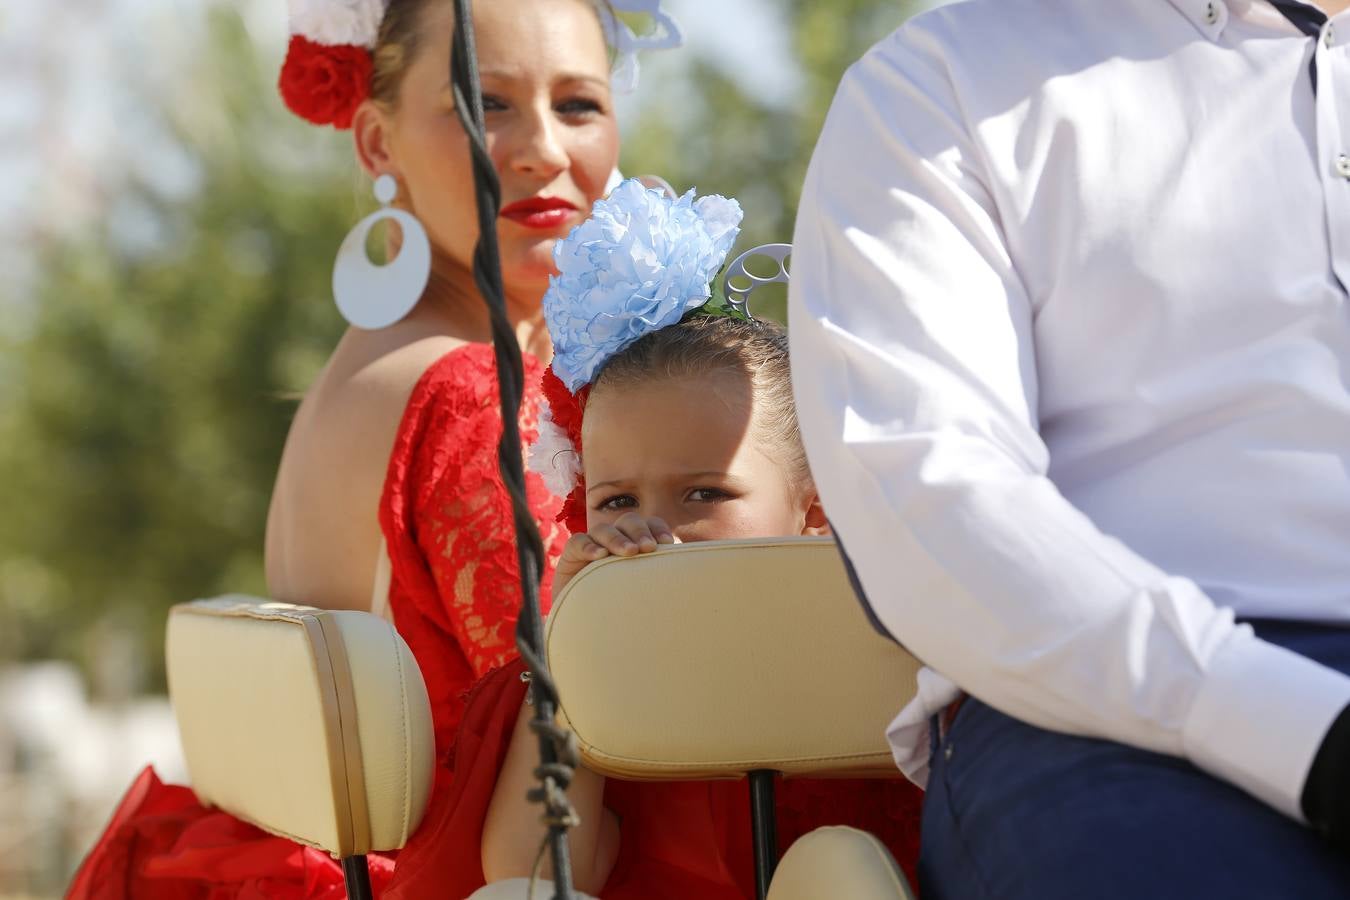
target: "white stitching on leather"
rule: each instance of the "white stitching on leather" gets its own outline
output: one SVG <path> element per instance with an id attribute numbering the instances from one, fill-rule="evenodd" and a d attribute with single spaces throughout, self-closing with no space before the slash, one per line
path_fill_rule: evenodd
<path id="1" fill-rule="evenodd" d="M 403 768 L 404 776 L 402 780 L 403 795 L 402 802 L 403 818 L 400 843 L 405 845 L 409 838 L 411 814 L 409 797 L 411 780 L 414 776 L 412 771 L 411 744 L 407 688 L 403 665 L 401 648 L 396 629 L 389 624 L 388 631 L 394 645 L 401 699 L 400 705 L 405 760 Z"/>

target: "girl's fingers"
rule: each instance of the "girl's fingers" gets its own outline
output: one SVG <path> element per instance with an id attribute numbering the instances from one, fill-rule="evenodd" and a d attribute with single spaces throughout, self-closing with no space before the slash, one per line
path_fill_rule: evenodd
<path id="1" fill-rule="evenodd" d="M 639 552 L 639 543 L 628 536 L 615 525 L 607 524 L 602 524 L 592 528 L 588 534 L 594 542 L 615 555 L 626 556 L 633 555 Z"/>
<path id="2" fill-rule="evenodd" d="M 589 534 L 584 533 L 571 536 L 565 546 L 562 558 L 583 563 L 606 556 L 609 551 L 603 546 L 594 541 Z"/>
<path id="3" fill-rule="evenodd" d="M 588 560 L 598 559 L 609 554 L 628 556 L 654 551 L 659 545 L 678 543 L 672 531 L 664 521 L 657 517 L 646 518 L 637 513 L 627 513 L 615 522 L 597 525 L 591 528 L 588 535 L 574 536 L 569 543 L 585 536 L 591 543 L 586 550 L 587 554 L 584 558 Z"/>
<path id="4" fill-rule="evenodd" d="M 659 544 L 651 526 L 651 520 L 637 513 L 629 513 L 624 515 L 615 523 L 615 527 L 643 552 L 650 552 Z"/>
<path id="5" fill-rule="evenodd" d="M 658 544 L 673 544 L 678 542 L 669 526 L 660 517 L 652 517 L 648 519 L 648 525 L 652 535 L 654 536 Z"/>

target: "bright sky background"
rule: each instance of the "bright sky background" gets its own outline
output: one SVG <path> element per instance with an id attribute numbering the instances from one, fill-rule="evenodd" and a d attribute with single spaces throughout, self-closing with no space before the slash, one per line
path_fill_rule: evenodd
<path id="1" fill-rule="evenodd" d="M 192 161 L 157 131 L 153 110 L 174 98 L 176 76 L 201 34 L 204 0 L 0 0 L 0 120 L 0 334 L 22 304 L 15 303 L 33 270 L 33 247 L 44 239 L 68 233 L 109 212 L 115 188 L 129 177 L 142 180 L 166 196 L 193 190 Z M 680 73 L 694 57 L 712 61 L 737 78 L 751 92 L 773 104 L 789 104 L 800 83 L 789 50 L 790 37 L 774 0 L 665 0 L 663 5 L 683 26 L 687 46 L 680 51 L 646 54 L 642 66 L 648 85 L 620 102 L 621 120 L 634 121 L 634 106 L 677 98 Z M 286 36 L 285 0 L 237 0 L 264 58 L 280 63 Z"/>
<path id="2" fill-rule="evenodd" d="M 0 0 L 0 55 L 7 63 L 0 71 L 0 228 L 7 232 L 17 219 L 36 215 L 43 231 L 76 224 L 100 208 L 103 187 L 129 169 L 169 192 L 186 187 L 184 167 L 159 155 L 164 149 L 144 146 L 149 118 L 142 110 L 145 103 L 162 102 L 184 51 L 190 49 L 201 27 L 203 4 L 200 0 Z M 773 0 L 736 0 L 714 3 L 703 0 L 667 0 L 666 5 L 685 28 L 688 44 L 684 52 L 646 55 L 648 76 L 659 80 L 682 67 L 679 58 L 691 51 L 736 72 L 749 89 L 768 100 L 784 103 L 796 87 L 783 24 L 775 15 Z M 247 22 L 265 55 L 280 61 L 286 37 L 284 0 L 239 0 Z M 642 88 L 627 103 L 641 103 Z"/>

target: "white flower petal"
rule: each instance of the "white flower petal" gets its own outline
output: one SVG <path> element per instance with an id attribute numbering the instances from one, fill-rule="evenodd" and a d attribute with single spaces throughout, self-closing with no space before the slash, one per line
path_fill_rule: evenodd
<path id="1" fill-rule="evenodd" d="M 577 484 L 582 474 L 580 455 L 563 429 L 553 421 L 550 411 L 545 407 L 540 416 L 538 439 L 528 447 L 527 469 L 540 475 L 549 491 L 559 498 L 566 498 Z"/>
<path id="2" fill-rule="evenodd" d="M 373 48 L 377 38 L 381 22 L 388 0 L 288 0 L 290 31 L 317 43 L 330 46 L 351 45 Z"/>

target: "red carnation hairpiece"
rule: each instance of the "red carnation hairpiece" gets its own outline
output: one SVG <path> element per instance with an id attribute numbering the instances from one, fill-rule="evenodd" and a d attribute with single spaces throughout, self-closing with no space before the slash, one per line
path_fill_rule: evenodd
<path id="1" fill-rule="evenodd" d="M 580 534 L 587 531 L 587 513 L 585 499 L 585 484 L 583 478 L 574 489 L 569 493 L 557 518 L 572 534 Z"/>
<path id="2" fill-rule="evenodd" d="M 549 406 L 553 421 L 567 434 L 574 446 L 579 448 L 581 443 L 581 430 L 584 404 L 590 391 L 590 385 L 585 385 L 574 395 L 556 374 L 551 365 L 546 368 L 542 380 L 542 391 Z"/>
<path id="3" fill-rule="evenodd" d="M 304 119 L 318 125 L 329 125 L 342 130 L 350 128 L 355 111 L 369 95 L 373 73 L 373 63 L 370 51 L 363 47 L 354 45 L 326 45 L 317 43 L 297 34 L 291 37 L 286 58 L 281 70 L 278 87 L 287 107 Z"/>
<path id="4" fill-rule="evenodd" d="M 580 450 L 584 406 L 591 389 L 590 385 L 583 386 L 576 394 L 571 393 L 550 365 L 545 371 L 542 380 L 542 392 L 549 408 L 549 413 L 554 425 L 565 433 L 573 448 Z M 575 484 L 567 496 L 557 520 L 575 534 L 586 531 L 585 478 L 579 475 Z"/>

